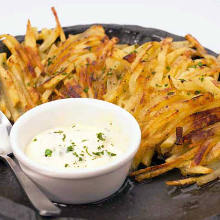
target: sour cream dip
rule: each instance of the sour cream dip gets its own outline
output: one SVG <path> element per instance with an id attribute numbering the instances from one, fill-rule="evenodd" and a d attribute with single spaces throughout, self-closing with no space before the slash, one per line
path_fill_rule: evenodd
<path id="1" fill-rule="evenodd" d="M 60 170 L 63 169 L 68 170 L 72 169 L 72 170 L 80 168 L 90 168 L 101 167 L 116 160 L 123 154 L 126 152 L 126 148 L 129 139 L 122 135 L 119 129 L 110 122 L 103 124 L 103 127 L 87 126 L 89 125 L 78 123 L 74 123 L 68 127 L 56 127 L 42 132 L 36 135 L 27 146 L 25 149 L 25 154 L 31 159 L 36 162 L 45 166 Z"/>

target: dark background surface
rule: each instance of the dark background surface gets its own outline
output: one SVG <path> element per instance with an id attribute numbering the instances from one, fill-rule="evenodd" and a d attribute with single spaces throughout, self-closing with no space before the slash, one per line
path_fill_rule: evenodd
<path id="1" fill-rule="evenodd" d="M 170 187 L 166 186 L 165 181 L 177 179 L 180 175 L 176 169 L 170 172 L 156 178 L 151 181 L 147 181 L 139 184 L 130 179 L 128 179 L 120 190 L 116 194 L 104 201 L 95 204 L 83 205 L 70 205 L 66 206 L 61 204 L 59 206 L 62 210 L 62 215 L 55 220 L 77 220 L 84 219 L 107 220 L 120 220 L 129 219 L 133 220 L 158 219 L 198 219 L 216 220 L 220 218 L 220 190 L 220 182 L 217 181 L 201 188 L 198 188 L 194 185 L 189 187 L 181 188 Z M 37 220 L 48 219 L 39 216 L 34 210 L 10 169 L 0 160 L 0 220 Z M 147 28 L 143 28 L 138 26 L 105 24 L 104 27 L 108 36 L 115 36 L 120 39 L 120 43 L 132 44 L 136 43 L 141 44 L 148 41 L 159 41 L 163 38 L 169 36 L 177 40 L 182 40 L 185 38 L 174 35 L 161 30 Z M 91 25 L 81 25 L 77 26 L 63 28 L 66 34 L 73 34 L 80 33 L 86 29 Z M 0 52 L 8 51 L 0 41 Z M 22 40 L 24 36 L 17 36 L 18 40 Z M 217 55 L 213 52 L 208 50 L 210 54 Z M 52 220 L 56 218 L 48 218 Z"/>

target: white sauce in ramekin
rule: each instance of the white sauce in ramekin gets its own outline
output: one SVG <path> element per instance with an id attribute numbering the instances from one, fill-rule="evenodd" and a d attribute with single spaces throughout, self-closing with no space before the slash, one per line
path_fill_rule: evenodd
<path id="1" fill-rule="evenodd" d="M 90 126 L 83 124 L 74 124 L 69 127 L 58 127 L 44 131 L 41 133 L 35 136 L 25 149 L 25 154 L 31 159 L 36 162 L 45 166 L 50 167 L 56 169 L 65 169 L 90 168 L 101 167 L 115 160 L 125 153 L 128 145 L 128 138 L 122 135 L 119 129 L 110 122 L 109 122 L 101 127 Z"/>

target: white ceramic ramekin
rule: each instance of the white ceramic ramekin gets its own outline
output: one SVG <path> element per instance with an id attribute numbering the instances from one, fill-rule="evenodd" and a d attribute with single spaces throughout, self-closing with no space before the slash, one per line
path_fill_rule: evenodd
<path id="1" fill-rule="evenodd" d="M 12 128 L 10 138 L 13 152 L 23 170 L 49 197 L 52 201 L 70 204 L 81 204 L 93 202 L 100 200 L 109 196 L 118 190 L 124 182 L 129 170 L 133 158 L 138 149 L 141 138 L 141 134 L 139 126 L 137 122 L 131 114 L 116 105 L 103 101 L 93 99 L 81 98 L 65 99 L 55 101 L 40 105 L 28 111 L 18 119 Z M 118 124 L 122 129 L 122 133 L 128 137 L 129 141 L 127 147 L 127 152 L 122 156 L 113 162 L 102 167 L 94 168 L 82 168 L 75 171 L 65 170 L 64 171 L 48 168 L 37 163 L 28 158 L 24 153 L 24 149 L 33 137 L 44 130 L 60 126 L 70 126 L 74 122 L 80 122 L 98 126 L 100 120 L 107 120 L 111 118 L 112 122 Z"/>

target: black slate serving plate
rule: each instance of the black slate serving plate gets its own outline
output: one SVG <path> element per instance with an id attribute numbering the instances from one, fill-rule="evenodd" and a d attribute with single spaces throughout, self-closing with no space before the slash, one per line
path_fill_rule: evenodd
<path id="1" fill-rule="evenodd" d="M 62 210 L 62 215 L 56 219 L 68 220 L 73 219 L 116 220 L 133 219 L 131 220 L 158 219 L 220 219 L 220 190 L 220 183 L 217 181 L 201 188 L 194 186 L 183 188 L 179 188 L 169 187 L 165 185 L 165 181 L 177 179 L 180 175 L 176 169 L 172 171 L 147 182 L 137 184 L 128 178 L 122 187 L 116 194 L 105 200 L 95 204 L 83 205 L 66 205 L 59 204 Z M 11 171 L 4 163 L 0 161 L 0 219 L 9 220 L 15 219 L 24 220 L 46 219 L 38 215 L 34 210 Z M 130 25 L 103 24 L 107 34 L 110 37 L 116 36 L 120 39 L 120 43 L 132 44 L 136 43 L 141 44 L 148 41 L 159 41 L 168 36 L 177 41 L 184 40 L 184 38 L 161 30 Z M 75 34 L 85 31 L 90 25 L 79 25 L 63 28 L 66 34 Z M 0 41 L 0 52 L 8 51 Z M 24 36 L 16 36 L 19 41 L 23 40 Z M 207 49 L 210 54 L 215 55 L 217 54 Z"/>

